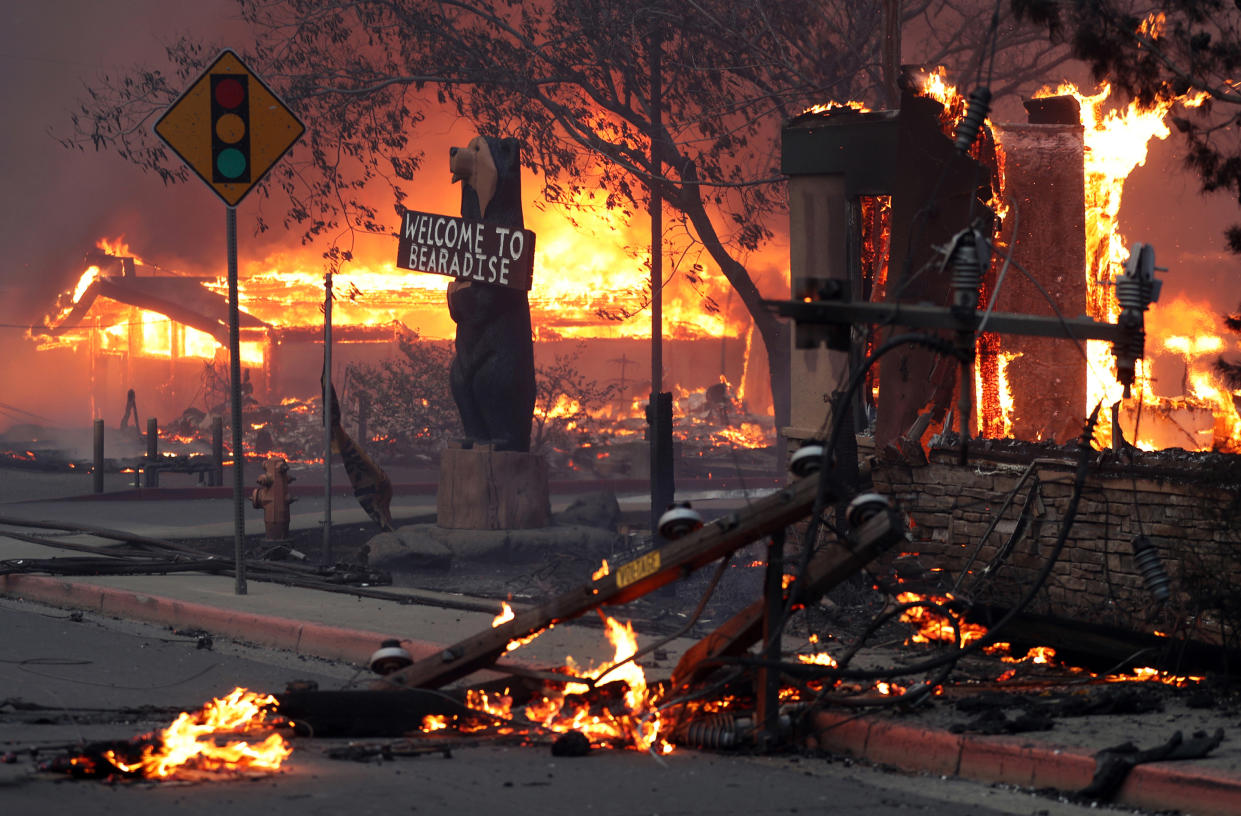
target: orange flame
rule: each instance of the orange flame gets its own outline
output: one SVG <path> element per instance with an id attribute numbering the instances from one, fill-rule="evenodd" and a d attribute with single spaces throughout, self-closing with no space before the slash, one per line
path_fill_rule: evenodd
<path id="1" fill-rule="evenodd" d="M 919 628 L 909 640 L 914 643 L 945 642 L 955 642 L 959 633 L 960 641 L 962 645 L 982 638 L 986 633 L 986 627 L 959 620 L 955 628 L 950 619 L 924 606 L 913 606 L 901 614 L 900 621 L 913 624 Z M 929 601 L 943 606 L 953 601 L 952 596 L 922 595 L 911 592 L 902 592 L 897 595 L 898 603 L 907 604 Z"/>
<path id="2" fill-rule="evenodd" d="M 135 263 L 143 263 L 142 260 L 135 256 L 126 242 L 124 234 L 112 239 L 106 238 L 102 238 L 97 241 L 96 247 L 108 255 L 116 257 L 130 257 L 134 258 Z"/>
<path id="3" fill-rule="evenodd" d="M 555 733 L 579 731 L 598 747 L 619 745 L 635 749 L 670 753 L 673 747 L 659 735 L 661 720 L 656 702 L 647 686 L 644 671 L 636 661 L 630 660 L 637 651 L 637 639 L 631 623 L 622 624 L 612 617 L 604 617 L 606 634 L 614 649 L 613 660 L 606 665 L 582 672 L 572 657 L 566 658 L 566 668 L 571 675 L 594 681 L 595 685 L 620 681 L 625 684 L 624 708 L 618 711 L 607 708 L 595 711 L 584 696 L 591 688 L 585 683 L 571 682 L 561 691 L 525 705 L 524 714 L 527 720 Z M 494 698 L 473 689 L 467 695 L 466 706 L 488 715 L 507 729 L 519 728 L 520 724 L 514 722 L 511 697 L 506 694 Z"/>
<path id="4" fill-rule="evenodd" d="M 909 639 L 915 643 L 928 643 L 932 641 L 953 642 L 955 638 L 953 625 L 946 617 L 923 607 L 913 607 L 901 615 L 901 620 L 919 626 L 918 631 Z M 982 648 L 985 653 L 999 656 L 1004 663 L 1020 664 L 1053 665 L 1056 661 L 1056 650 L 1050 647 L 1038 646 L 1030 648 L 1023 657 L 1015 657 L 1010 654 L 1011 644 L 1007 642 L 996 642 Z M 1107 674 L 1100 679 L 1108 682 L 1152 681 L 1179 687 L 1203 681 L 1204 677 L 1174 675 L 1152 668 L 1139 668 L 1128 674 Z M 984 626 L 959 621 L 962 645 L 982 638 L 988 632 Z M 897 600 L 901 603 L 913 603 L 926 600 L 944 605 L 953 599 L 949 596 L 920 595 L 912 592 L 898 593 Z M 1100 676 L 1080 668 L 1061 664 L 1060 670 L 1095 678 Z M 1001 674 L 996 681 L 1004 682 L 1016 676 L 1016 668 Z"/>
<path id="5" fill-rule="evenodd" d="M 515 614 L 508 602 L 504 601 L 502 604 L 502 609 L 499 615 L 494 618 L 491 624 L 491 628 L 495 628 L 506 622 L 515 618 Z"/>
<path id="6" fill-rule="evenodd" d="M 839 110 L 851 110 L 860 113 L 870 112 L 870 108 L 863 103 L 858 101 L 851 100 L 843 102 L 830 101 L 813 105 L 805 109 L 801 115 L 810 115 L 828 113 Z"/>
<path id="7" fill-rule="evenodd" d="M 126 763 L 113 751 L 105 752 L 105 757 L 122 771 L 157 778 L 170 778 L 181 768 L 199 770 L 278 770 L 293 750 L 282 735 L 275 732 L 256 744 L 239 738 L 217 743 L 216 735 L 222 733 L 232 736 L 249 733 L 258 734 L 268 729 L 268 713 L 276 704 L 276 698 L 237 687 L 225 697 L 213 699 L 197 713 L 183 713 L 169 726 L 158 734 L 156 744 L 146 746 L 140 761 Z"/>

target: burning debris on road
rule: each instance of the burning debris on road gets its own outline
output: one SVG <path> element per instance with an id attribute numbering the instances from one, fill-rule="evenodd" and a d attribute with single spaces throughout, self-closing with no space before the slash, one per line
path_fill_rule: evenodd
<path id="1" fill-rule="evenodd" d="M 81 778 L 173 779 L 199 773 L 241 773 L 278 771 L 293 751 L 282 729 L 288 731 L 288 725 L 272 714 L 277 701 L 272 696 L 237 688 L 224 697 L 213 699 L 196 712 L 184 712 L 167 728 L 120 743 L 97 743 L 43 763 L 39 769 L 52 773 L 62 773 Z"/>

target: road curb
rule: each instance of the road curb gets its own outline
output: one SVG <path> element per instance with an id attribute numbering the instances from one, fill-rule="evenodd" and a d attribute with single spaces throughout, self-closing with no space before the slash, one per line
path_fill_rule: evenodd
<path id="1" fill-rule="evenodd" d="M 951 734 L 869 717 L 819 711 L 814 720 L 815 735 L 807 742 L 809 746 L 911 771 L 961 777 L 977 781 L 1010 784 L 1032 788 L 1053 788 L 1067 792 L 1083 789 L 1091 780 L 1095 770 L 1094 755 L 1077 750 L 1027 744 L 1018 737 L 993 737 Z M 1241 779 L 1174 762 L 1144 764 L 1133 768 L 1112 803 L 1153 810 L 1178 810 L 1190 816 L 1234 816 L 1241 812 Z"/>
<path id="2" fill-rule="evenodd" d="M 1095 757 L 1080 750 L 1027 744 L 1019 737 L 993 737 L 953 734 L 870 716 L 820 712 L 814 718 L 815 735 L 806 741 L 808 746 L 906 770 L 1035 788 L 1052 788 L 1068 792 L 1084 788 L 1094 775 Z M 417 660 L 442 652 L 441 644 L 386 634 L 306 622 L 255 613 L 236 611 L 122 589 L 39 576 L 14 574 L 0 577 L 0 595 L 116 617 L 176 627 L 198 628 L 233 639 L 289 650 L 298 654 L 365 665 L 381 641 L 395 637 Z M 1233 816 L 1241 812 L 1241 779 L 1207 769 L 1195 768 L 1183 762 L 1141 764 L 1132 770 L 1112 803 L 1154 810 L 1177 810 L 1192 816 Z"/>
<path id="3" fill-rule="evenodd" d="M 443 645 L 401 636 L 300 621 L 255 613 L 227 610 L 211 606 L 122 589 L 37 576 L 12 574 L 0 577 L 0 594 L 13 598 L 35 601 L 61 607 L 86 610 L 109 616 L 177 627 L 196 628 L 241 641 L 288 650 L 303 655 L 364 665 L 384 639 L 398 639 L 416 660 L 439 653 Z"/>

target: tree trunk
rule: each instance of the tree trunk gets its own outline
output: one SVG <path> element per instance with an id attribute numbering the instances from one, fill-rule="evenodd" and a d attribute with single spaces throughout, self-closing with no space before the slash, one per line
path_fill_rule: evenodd
<path id="1" fill-rule="evenodd" d="M 883 83 L 888 109 L 899 109 L 900 99 L 899 79 L 901 70 L 901 44 L 902 4 L 901 0 L 883 0 L 883 16 L 884 34 L 882 46 L 882 71 Z"/>
<path id="2" fill-rule="evenodd" d="M 690 220 L 698 237 L 742 300 L 750 314 L 765 346 L 771 379 L 773 410 L 777 430 L 789 425 L 791 413 L 790 385 L 790 344 L 787 325 L 762 305 L 763 299 L 745 267 L 733 258 L 719 237 L 702 200 L 695 166 L 691 161 L 682 165 L 682 177 L 687 183 L 679 187 L 677 199 L 673 202 Z M 778 462 L 784 462 L 784 447 L 777 444 Z"/>

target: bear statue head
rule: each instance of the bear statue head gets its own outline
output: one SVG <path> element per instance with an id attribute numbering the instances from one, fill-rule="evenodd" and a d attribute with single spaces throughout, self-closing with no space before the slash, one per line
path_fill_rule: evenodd
<path id="1" fill-rule="evenodd" d="M 520 144 L 517 139 L 482 136 L 476 136 L 464 147 L 450 147 L 450 167 L 453 182 L 462 181 L 462 217 L 492 222 L 511 227 L 523 227 L 520 184 Z"/>

